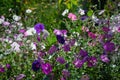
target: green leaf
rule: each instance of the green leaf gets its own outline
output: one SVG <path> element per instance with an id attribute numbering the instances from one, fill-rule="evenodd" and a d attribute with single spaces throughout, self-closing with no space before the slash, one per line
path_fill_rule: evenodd
<path id="1" fill-rule="evenodd" d="M 89 10 L 87 13 L 87 14 L 89 17 L 93 15 L 93 10 Z"/>

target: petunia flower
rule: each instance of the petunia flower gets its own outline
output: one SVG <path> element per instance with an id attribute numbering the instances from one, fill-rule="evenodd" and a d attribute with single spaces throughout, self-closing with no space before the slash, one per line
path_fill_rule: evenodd
<path id="1" fill-rule="evenodd" d="M 34 26 L 34 30 L 35 29 L 37 34 L 38 34 L 42 31 L 44 30 L 44 24 L 40 23 L 38 23 Z"/>
<path id="2" fill-rule="evenodd" d="M 70 51 L 70 45 L 69 44 L 65 44 L 64 46 L 63 44 L 63 50 L 66 52 Z"/>
<path id="3" fill-rule="evenodd" d="M 111 42 L 107 42 L 105 43 L 104 43 L 103 47 L 105 51 L 106 51 L 110 52 L 115 50 L 115 44 Z"/>
<path id="4" fill-rule="evenodd" d="M 25 77 L 27 76 L 23 74 L 19 74 L 16 78 L 16 80 L 21 80 Z"/>
<path id="5" fill-rule="evenodd" d="M 64 58 L 63 57 L 59 57 L 55 60 L 61 64 L 64 64 L 66 62 Z"/>
<path id="6" fill-rule="evenodd" d="M 32 64 L 32 70 L 34 71 L 38 71 L 40 69 L 41 65 L 39 60 L 35 60 Z"/>
<path id="7" fill-rule="evenodd" d="M 57 51 L 57 47 L 54 45 L 52 45 L 48 51 L 49 54 L 51 55 Z"/>
<path id="8" fill-rule="evenodd" d="M 69 9 L 65 9 L 62 14 L 62 16 L 65 16 L 69 11 Z"/>
<path id="9" fill-rule="evenodd" d="M 57 41 L 62 44 L 66 43 L 65 42 L 65 41 L 64 37 L 60 35 L 56 35 Z"/>
<path id="10" fill-rule="evenodd" d="M 26 36 L 30 36 L 35 34 L 36 32 L 37 31 L 33 28 L 31 28 L 27 30 L 24 34 Z"/>
<path id="11" fill-rule="evenodd" d="M 68 16 L 68 18 L 72 20 L 73 21 L 77 20 L 77 18 L 75 14 L 71 13 L 69 13 Z"/>
<path id="12" fill-rule="evenodd" d="M 76 68 L 81 68 L 83 65 L 84 63 L 85 62 L 79 59 L 77 59 L 73 61 L 73 65 L 74 64 Z"/>
<path id="13" fill-rule="evenodd" d="M 70 72 L 66 69 L 63 69 L 62 72 L 62 76 L 63 74 L 64 78 L 66 78 L 70 76 Z"/>
<path id="14" fill-rule="evenodd" d="M 100 59 L 104 62 L 108 63 L 110 61 L 107 56 L 108 55 L 102 54 L 100 57 Z"/>
<path id="15" fill-rule="evenodd" d="M 87 59 L 87 63 L 88 67 L 92 67 L 96 65 L 97 63 L 97 58 L 93 56 L 92 56 Z"/>
<path id="16" fill-rule="evenodd" d="M 17 42 L 13 42 L 11 45 L 11 48 L 13 51 L 20 52 L 20 46 Z"/>
<path id="17" fill-rule="evenodd" d="M 18 21 L 22 18 L 21 17 L 16 15 L 13 15 L 13 20 Z"/>
<path id="18" fill-rule="evenodd" d="M 42 66 L 42 72 L 47 75 L 52 72 L 52 67 L 50 63 L 43 63 Z"/>

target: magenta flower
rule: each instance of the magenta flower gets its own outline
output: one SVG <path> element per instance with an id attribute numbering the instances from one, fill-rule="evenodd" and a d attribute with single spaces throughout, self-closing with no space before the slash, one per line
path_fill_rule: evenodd
<path id="1" fill-rule="evenodd" d="M 25 29 L 20 29 L 19 32 L 24 34 L 26 31 Z"/>
<path id="2" fill-rule="evenodd" d="M 47 75 L 52 72 L 52 67 L 50 63 L 43 63 L 42 66 L 42 72 Z"/>
<path id="3" fill-rule="evenodd" d="M 44 24 L 40 23 L 37 23 L 34 27 L 34 28 L 36 31 L 36 33 L 39 33 L 44 30 Z"/>
<path id="4" fill-rule="evenodd" d="M 106 42 L 103 47 L 104 47 L 104 50 L 110 52 L 115 50 L 115 44 L 111 42 Z"/>
<path id="5" fill-rule="evenodd" d="M 59 57 L 55 60 L 61 64 L 64 64 L 66 62 L 64 58 L 63 57 Z"/>
<path id="6" fill-rule="evenodd" d="M 68 18 L 72 20 L 73 21 L 77 20 L 77 18 L 75 14 L 71 13 L 69 13 L 68 16 Z"/>
<path id="7" fill-rule="evenodd" d="M 108 63 L 110 61 L 107 56 L 108 55 L 102 54 L 100 57 L 100 59 L 104 62 Z"/>
<path id="8" fill-rule="evenodd" d="M 89 57 L 87 60 L 88 67 L 92 67 L 96 65 L 97 63 L 97 58 L 92 56 L 93 57 Z"/>
<path id="9" fill-rule="evenodd" d="M 120 26 L 117 31 L 120 32 Z"/>
<path id="10" fill-rule="evenodd" d="M 94 33 L 90 32 L 88 32 L 88 36 L 93 39 L 97 38 L 96 37 L 96 35 Z"/>
<path id="11" fill-rule="evenodd" d="M 5 71 L 4 67 L 0 66 L 0 73 L 6 72 Z"/>
<path id="12" fill-rule="evenodd" d="M 84 63 L 85 62 L 79 59 L 75 59 L 77 60 L 73 61 L 73 65 L 74 64 L 76 68 L 81 68 Z"/>
<path id="13" fill-rule="evenodd" d="M 109 27 L 104 27 L 101 29 L 105 32 L 109 32 L 110 31 Z"/>

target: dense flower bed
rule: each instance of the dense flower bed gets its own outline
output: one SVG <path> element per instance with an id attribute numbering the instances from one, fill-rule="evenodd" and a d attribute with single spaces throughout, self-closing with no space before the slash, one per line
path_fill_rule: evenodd
<path id="1" fill-rule="evenodd" d="M 23 79 L 38 80 L 109 80 L 107 79 L 114 80 L 119 80 L 120 76 L 119 72 L 120 68 L 120 62 L 119 64 L 120 56 L 119 58 L 120 52 L 120 41 L 119 43 L 120 37 L 120 14 L 113 15 L 108 18 L 105 15 L 106 10 L 102 10 L 97 13 L 94 13 L 91 9 L 90 11 L 86 11 L 80 8 L 77 13 L 76 11 L 75 13 L 69 11 L 69 9 L 65 9 L 61 14 L 63 18 L 64 19 L 60 21 L 65 25 L 66 29 L 58 29 L 56 28 L 47 30 L 45 24 L 46 26 L 46 24 L 38 22 L 33 26 L 28 27 L 24 26 L 24 22 L 23 24 L 21 20 L 22 17 L 17 15 L 13 15 L 12 19 L 8 19 L 3 16 L 0 17 L 0 26 L 1 30 L 0 39 L 0 73 L 1 74 L 0 79 L 9 80 L 7 79 L 14 80 L 19 80 Z M 26 9 L 26 14 L 30 14 L 33 13 L 32 10 L 28 9 L 27 11 Z M 27 15 L 26 18 L 28 17 Z"/>

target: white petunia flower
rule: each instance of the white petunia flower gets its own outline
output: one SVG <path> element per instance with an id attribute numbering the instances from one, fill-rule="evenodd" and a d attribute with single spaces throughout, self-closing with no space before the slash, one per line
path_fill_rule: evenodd
<path id="1" fill-rule="evenodd" d="M 65 9 L 62 14 L 62 16 L 65 16 L 69 11 L 69 9 Z"/>
<path id="2" fill-rule="evenodd" d="M 31 43 L 31 44 L 30 46 L 32 50 L 36 50 L 36 44 L 35 43 Z"/>
<path id="3" fill-rule="evenodd" d="M 92 15 L 92 19 L 94 22 L 98 22 L 100 20 L 94 15 Z"/>
<path id="4" fill-rule="evenodd" d="M 37 31 L 33 28 L 31 28 L 27 30 L 24 35 L 27 36 L 34 35 L 36 32 Z"/>
<path id="5" fill-rule="evenodd" d="M 13 15 L 13 20 L 18 21 L 22 18 L 21 17 L 16 15 Z"/>
<path id="6" fill-rule="evenodd" d="M 0 18 L 0 23 L 1 25 L 4 21 L 4 19 Z"/>
<path id="7" fill-rule="evenodd" d="M 105 11 L 106 10 L 102 10 L 97 14 L 99 15 L 103 14 Z"/>
<path id="8" fill-rule="evenodd" d="M 32 12 L 32 10 L 31 9 L 27 9 L 26 12 L 27 14 L 28 12 L 28 14 Z"/>
<path id="9" fill-rule="evenodd" d="M 80 15 L 85 15 L 85 11 L 84 10 L 80 8 L 78 12 Z"/>
<path id="10" fill-rule="evenodd" d="M 20 46 L 17 42 L 13 42 L 11 45 L 11 50 L 18 52 L 20 52 Z"/>

